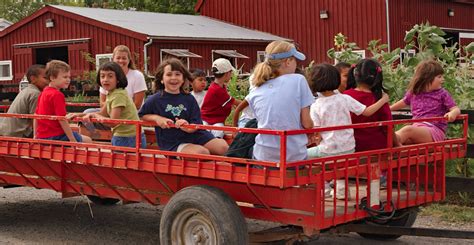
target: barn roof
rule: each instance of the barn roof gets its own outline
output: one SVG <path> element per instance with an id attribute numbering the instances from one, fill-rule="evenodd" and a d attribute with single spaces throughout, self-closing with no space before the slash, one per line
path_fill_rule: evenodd
<path id="1" fill-rule="evenodd" d="M 266 41 L 281 40 L 285 38 L 263 32 L 249 29 L 230 24 L 207 17 L 194 15 L 185 15 L 147 12 L 92 8 L 76 7 L 53 5 L 49 6 L 74 14 L 126 29 L 152 37 L 166 38 L 171 39 L 219 40 L 252 41 Z"/>

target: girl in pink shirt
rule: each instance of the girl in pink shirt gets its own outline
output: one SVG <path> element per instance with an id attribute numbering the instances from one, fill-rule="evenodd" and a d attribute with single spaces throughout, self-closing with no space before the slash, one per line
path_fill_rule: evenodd
<path id="1" fill-rule="evenodd" d="M 390 107 L 392 111 L 401 109 L 410 105 L 413 119 L 421 118 L 436 117 L 444 116 L 450 122 L 454 121 L 461 112 L 452 98 L 448 91 L 441 87 L 444 82 L 443 75 L 444 71 L 441 65 L 437 62 L 433 60 L 429 60 L 421 63 L 416 67 L 414 76 L 410 82 L 407 93 L 403 99 L 397 102 Z M 437 122 L 426 122 L 416 123 L 404 127 L 396 132 L 396 145 L 414 144 L 441 141 L 445 139 L 445 132 L 447 128 L 447 121 L 439 121 Z"/>

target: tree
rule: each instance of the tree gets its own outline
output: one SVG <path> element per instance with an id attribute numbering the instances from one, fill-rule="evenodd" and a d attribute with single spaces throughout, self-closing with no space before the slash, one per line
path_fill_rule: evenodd
<path id="1" fill-rule="evenodd" d="M 71 6 L 96 7 L 126 10 L 130 10 L 154 12 L 185 14 L 195 14 L 194 9 L 197 0 L 2 0 L 0 3 L 0 17 L 8 20 L 12 22 L 16 22 L 30 15 L 47 4 L 57 4 Z"/>

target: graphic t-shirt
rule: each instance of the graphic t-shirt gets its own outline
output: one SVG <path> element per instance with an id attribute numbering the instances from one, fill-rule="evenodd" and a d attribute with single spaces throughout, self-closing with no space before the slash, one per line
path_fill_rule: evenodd
<path id="1" fill-rule="evenodd" d="M 172 94 L 162 91 L 160 91 L 147 99 L 139 112 L 139 116 L 141 117 L 148 114 L 154 114 L 171 119 L 175 122 L 176 118 L 180 119 L 184 119 L 191 124 L 202 124 L 199 107 L 194 97 L 190 94 L 186 94 L 182 93 L 178 94 Z M 155 129 L 158 146 L 163 150 L 175 150 L 178 145 L 182 143 L 191 142 L 188 138 L 192 138 L 194 133 L 187 133 L 179 129 L 173 128 L 167 129 L 163 129 L 157 126 Z"/>

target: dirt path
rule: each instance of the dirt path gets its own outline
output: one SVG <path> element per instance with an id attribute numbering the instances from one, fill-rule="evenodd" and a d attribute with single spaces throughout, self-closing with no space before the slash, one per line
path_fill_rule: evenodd
<path id="1" fill-rule="evenodd" d="M 0 188 L 0 244 L 112 244 L 159 244 L 158 234 L 161 209 L 150 205 L 142 204 L 119 205 L 106 207 L 100 206 L 92 206 L 94 218 L 92 219 L 87 203 L 83 197 L 61 199 L 59 194 L 48 190 L 36 190 L 32 188 L 20 188 L 4 189 Z M 323 234 L 320 239 L 308 244 L 380 244 L 380 242 L 372 242 L 364 239 L 355 234 L 351 234 L 340 236 L 327 235 Z M 396 241 L 385 244 L 473 244 L 467 240 L 404 237 Z M 460 225 L 444 223 L 428 217 L 422 217 L 417 220 L 416 226 L 425 227 L 434 227 L 452 229 L 461 228 L 474 231 L 474 224 Z M 265 228 L 269 225 L 263 222 L 249 221 L 249 229 L 253 231 Z"/>

